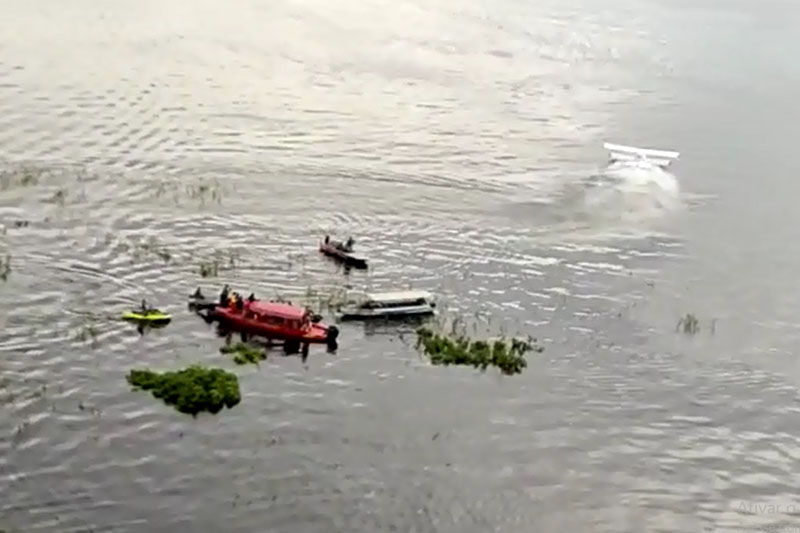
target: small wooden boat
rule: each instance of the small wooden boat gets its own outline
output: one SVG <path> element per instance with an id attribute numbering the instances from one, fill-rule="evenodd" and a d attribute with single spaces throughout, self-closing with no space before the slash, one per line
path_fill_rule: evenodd
<path id="1" fill-rule="evenodd" d="M 397 318 L 430 315 L 435 313 L 435 303 L 433 295 L 426 291 L 399 291 L 395 292 L 366 293 L 354 303 L 348 306 L 343 307 L 338 317 L 342 320 L 352 320 L 378 318 Z"/>
<path id="2" fill-rule="evenodd" d="M 344 263 L 349 266 L 361 269 L 367 269 L 367 264 L 366 259 L 353 253 L 353 246 L 354 242 L 351 237 L 348 241 L 344 243 L 330 239 L 330 237 L 326 235 L 324 240 L 320 244 L 319 251 L 328 256 L 336 259 Z"/>
<path id="3" fill-rule="evenodd" d="M 337 345 L 338 329 L 332 325 L 328 326 L 309 310 L 283 302 L 273 302 L 254 299 L 231 298 L 225 303 L 208 302 L 198 291 L 192 298 L 189 306 L 199 312 L 204 309 L 205 317 L 209 322 L 218 321 L 227 328 L 242 334 L 262 337 L 269 340 L 283 340 L 285 350 L 290 353 L 296 352 L 302 344 L 305 355 L 309 344 L 325 344 L 331 349 L 335 349 Z"/>

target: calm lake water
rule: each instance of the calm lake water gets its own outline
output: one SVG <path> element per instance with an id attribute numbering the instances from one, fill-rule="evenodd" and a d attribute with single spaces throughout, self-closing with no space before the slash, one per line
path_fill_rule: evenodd
<path id="1" fill-rule="evenodd" d="M 800 6 L 787 0 L 608 0 L 462 2 L 405 0 L 59 1 L 1 1 L 0 13 L 0 255 L 10 257 L 11 271 L 0 289 L 0 528 L 8 531 L 453 532 L 800 532 L 798 385 L 800 223 L 797 142 Z M 258 367 L 237 367 L 219 353 L 216 332 L 186 310 L 186 298 L 198 285 L 214 295 L 225 281 L 256 295 L 301 299 L 342 289 L 413 287 L 436 291 L 444 317 L 458 317 L 478 333 L 531 333 L 546 346 L 521 376 L 430 366 L 415 352 L 411 328 L 343 323 L 336 355 L 314 348 L 308 361 L 276 355 Z M 216 416 L 187 417 L 124 382 L 130 368 L 176 369 L 200 361 L 237 372 L 244 401 Z M 682 151 L 672 175 L 604 175 L 604 140 Z M 323 234 L 356 238 L 356 247 L 371 258 L 371 271 L 347 273 L 319 256 L 315 245 Z M 168 328 L 140 335 L 116 315 L 143 298 L 175 315 Z M 701 331 L 692 337 L 675 331 L 686 312 L 698 316 Z M 200 264 L 219 255 L 226 266 L 216 278 L 201 278 Z"/>

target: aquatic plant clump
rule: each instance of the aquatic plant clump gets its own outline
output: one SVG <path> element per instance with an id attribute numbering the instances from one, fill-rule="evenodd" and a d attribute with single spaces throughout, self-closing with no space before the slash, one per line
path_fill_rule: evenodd
<path id="1" fill-rule="evenodd" d="M 473 341 L 464 336 L 449 336 L 437 333 L 428 328 L 424 327 L 417 330 L 417 350 L 421 348 L 434 365 L 466 365 L 475 367 L 485 371 L 488 366 L 497 367 L 503 374 L 510 375 L 521 373 L 523 369 L 527 367 L 527 362 L 524 356 L 526 352 L 533 350 L 537 352 L 543 352 L 543 347 L 534 345 L 535 339 L 526 340 L 516 339 L 511 339 L 510 343 L 504 339 L 499 339 L 491 343 L 483 340 Z"/>
<path id="2" fill-rule="evenodd" d="M 234 345 L 227 345 L 220 348 L 220 352 L 224 354 L 233 354 L 233 361 L 240 366 L 249 363 L 258 365 L 260 361 L 265 360 L 267 357 L 266 352 L 242 342 L 240 342 Z"/>
<path id="3" fill-rule="evenodd" d="M 689 335 L 693 335 L 699 332 L 700 326 L 698 318 L 692 313 L 688 313 L 688 314 L 681 318 L 676 326 L 676 332 L 682 329 L 684 334 Z"/>
<path id="4" fill-rule="evenodd" d="M 218 262 L 214 261 L 205 261 L 200 264 L 199 270 L 200 276 L 204 278 L 209 277 L 217 277 L 219 270 L 219 266 Z"/>
<path id="5" fill-rule="evenodd" d="M 131 370 L 126 379 L 133 387 L 151 391 L 155 397 L 163 400 L 166 404 L 173 405 L 178 411 L 195 416 L 204 410 L 216 415 L 223 407 L 231 408 L 242 400 L 236 375 L 219 368 L 206 368 L 199 365 L 193 365 L 180 371 L 155 372 L 148 369 L 142 370 Z"/>

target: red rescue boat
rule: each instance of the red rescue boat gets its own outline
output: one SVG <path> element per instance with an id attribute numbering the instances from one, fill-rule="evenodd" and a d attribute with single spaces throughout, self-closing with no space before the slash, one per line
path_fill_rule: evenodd
<path id="1" fill-rule="evenodd" d="M 271 340 L 283 340 L 288 352 L 296 351 L 301 346 L 313 343 L 327 344 L 329 348 L 335 349 L 337 345 L 338 329 L 333 325 L 327 325 L 319 321 L 319 317 L 314 315 L 310 310 L 286 303 L 255 300 L 231 299 L 227 306 L 216 303 L 208 303 L 196 293 L 190 305 L 198 310 L 206 309 L 206 319 L 210 321 L 216 320 L 231 330 L 247 335 L 259 336 Z"/>

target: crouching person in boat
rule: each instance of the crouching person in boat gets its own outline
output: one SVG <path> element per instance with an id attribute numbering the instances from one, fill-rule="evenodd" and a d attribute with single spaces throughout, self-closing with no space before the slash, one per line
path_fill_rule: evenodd
<path id="1" fill-rule="evenodd" d="M 226 305 L 230 310 L 235 311 L 241 312 L 244 307 L 244 300 L 238 292 L 234 291 L 229 297 Z"/>

